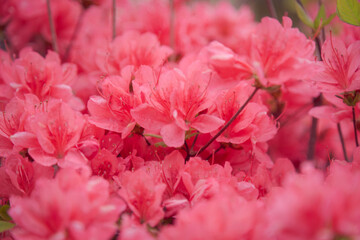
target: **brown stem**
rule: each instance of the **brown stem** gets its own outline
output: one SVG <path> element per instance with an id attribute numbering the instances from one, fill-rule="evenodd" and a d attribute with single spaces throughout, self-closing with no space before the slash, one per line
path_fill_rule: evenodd
<path id="1" fill-rule="evenodd" d="M 215 135 L 199 150 L 196 155 L 200 154 L 201 153 L 214 141 L 229 127 L 238 116 L 251 100 L 259 89 L 257 86 L 245 102 L 239 109 L 231 119 L 223 126 L 219 132 Z"/>
<path id="2" fill-rule="evenodd" d="M 169 42 L 170 46 L 173 50 L 174 52 L 170 57 L 170 61 L 175 61 L 175 15 L 174 0 L 169 0 L 170 14 L 170 29 Z"/>
<path id="3" fill-rule="evenodd" d="M 317 133 L 318 119 L 317 119 L 314 117 L 312 117 L 312 123 L 310 133 L 310 137 L 308 145 L 307 159 L 311 161 L 314 157 L 315 153 L 315 146 L 317 137 Z M 313 104 L 315 107 L 321 105 L 321 100 L 322 96 L 321 93 L 318 97 L 313 99 Z"/>
<path id="4" fill-rule="evenodd" d="M 224 149 L 224 146 L 220 145 L 222 146 L 218 147 L 215 151 L 212 151 L 214 152 L 210 154 L 206 159 L 207 160 L 208 160 L 212 157 L 210 156 L 213 156 L 213 154 L 215 154 L 221 150 L 222 149 Z"/>
<path id="5" fill-rule="evenodd" d="M 192 152 L 198 137 L 198 134 L 197 134 L 194 139 L 190 149 L 190 152 Z"/>
<path id="6" fill-rule="evenodd" d="M 115 39 L 116 35 L 116 0 L 113 0 L 112 3 L 112 39 Z"/>
<path id="7" fill-rule="evenodd" d="M 81 13 L 78 19 L 73 33 L 69 44 L 66 49 L 65 52 L 63 60 L 65 63 L 68 60 L 71 50 L 73 46 L 73 44 L 76 39 L 76 37 L 80 29 L 83 16 L 86 10 L 82 9 Z"/>
<path id="8" fill-rule="evenodd" d="M 46 0 L 47 4 L 47 9 L 49 21 L 51 34 L 52 40 L 52 47 L 54 51 L 58 53 L 58 49 L 57 40 L 56 32 L 53 18 L 51 9 L 50 0 Z"/>
<path id="9" fill-rule="evenodd" d="M 355 109 L 356 108 L 352 107 L 352 113 L 353 123 L 354 131 L 355 139 L 356 147 L 359 147 L 359 144 L 357 135 L 356 120 Z"/>
<path id="10" fill-rule="evenodd" d="M 296 0 L 297 3 L 305 10 L 305 9 L 301 1 L 302 0 Z"/>
<path id="11" fill-rule="evenodd" d="M 268 8 L 270 12 L 272 18 L 278 19 L 276 11 L 273 0 L 266 0 L 267 2 Z"/>
<path id="12" fill-rule="evenodd" d="M 338 132 L 340 139 L 342 147 L 344 157 L 347 162 L 349 162 L 349 160 L 347 156 L 347 153 L 345 144 L 342 132 L 340 123 L 338 123 L 337 126 Z"/>
<path id="13" fill-rule="evenodd" d="M 312 117 L 312 122 L 310 135 L 310 139 L 308 145 L 307 159 L 310 160 L 312 160 L 314 158 L 315 152 L 315 146 L 317 135 L 317 131 L 318 119 L 314 117 Z"/>

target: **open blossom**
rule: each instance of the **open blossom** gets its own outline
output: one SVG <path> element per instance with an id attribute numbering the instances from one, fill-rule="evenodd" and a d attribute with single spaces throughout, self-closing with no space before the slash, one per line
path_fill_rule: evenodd
<path id="1" fill-rule="evenodd" d="M 230 240 L 241 239 L 251 239 L 251 234 L 252 230 L 255 225 L 257 217 L 257 207 L 255 203 L 246 201 L 232 190 L 230 189 L 224 189 L 213 198 L 207 201 L 200 202 L 191 209 L 187 209 L 178 214 L 174 225 L 172 226 L 165 227 L 160 234 L 159 239 L 164 240 L 171 239 L 175 240 L 179 239 L 209 239 L 213 240 L 226 239 Z"/>
<path id="2" fill-rule="evenodd" d="M 37 113 L 29 117 L 25 127 L 25 131 L 17 133 L 11 136 L 11 140 L 14 144 L 28 149 L 30 156 L 38 163 L 45 166 L 50 166 L 57 163 L 62 167 L 73 167 L 75 168 L 83 166 L 87 161 L 83 154 L 76 148 L 76 145 L 79 141 L 84 125 L 85 121 L 81 113 L 77 112 L 72 109 L 65 103 L 54 100 L 44 104 L 43 109 L 39 109 Z"/>
<path id="3" fill-rule="evenodd" d="M 93 174 L 100 176 L 101 176 L 106 179 L 110 179 L 115 175 L 125 170 L 125 166 L 120 162 L 115 155 L 114 155 L 109 151 L 105 149 L 101 149 L 97 154 L 91 161 L 91 167 L 93 171 Z"/>
<path id="4" fill-rule="evenodd" d="M 41 101 L 49 100 L 50 98 L 61 99 L 66 102 L 68 102 L 76 109 L 82 110 L 83 106 L 82 102 L 73 95 L 70 85 L 76 76 L 76 65 L 68 63 L 61 64 L 60 59 L 57 53 L 49 51 L 45 58 L 28 48 L 21 50 L 18 59 L 14 60 L 14 62 L 10 61 L 6 61 L 0 62 L 0 76 L 3 78 L 4 82 L 16 90 L 16 94 L 20 97 L 29 93 L 36 95 Z"/>
<path id="5" fill-rule="evenodd" d="M 121 189 L 119 190 L 119 194 L 125 201 L 137 220 L 141 223 L 145 222 L 149 224 L 150 226 L 154 226 L 158 224 L 160 220 L 164 217 L 164 213 L 161 206 L 162 196 L 166 186 L 162 183 L 155 182 L 151 175 L 142 167 L 134 172 L 126 172 L 122 175 L 121 180 Z"/>
<path id="6" fill-rule="evenodd" d="M 134 31 L 129 31 L 114 39 L 114 40 L 109 46 L 107 50 L 99 51 L 97 62 L 99 67 L 104 73 L 111 74 L 119 74 L 124 67 L 131 65 L 137 68 L 143 65 L 147 65 L 156 68 L 164 64 L 168 57 L 173 52 L 168 46 L 161 46 L 156 36 L 151 33 L 147 33 L 141 34 Z"/>
<path id="7" fill-rule="evenodd" d="M 23 131 L 25 123 L 27 112 L 25 109 L 25 102 L 18 98 L 14 96 L 5 107 L 4 111 L 0 113 L 0 135 L 2 139 L 2 143 L 0 147 L 0 155 L 5 156 L 12 150 L 13 146 L 12 142 L 10 140 L 11 136 L 19 131 Z"/>
<path id="8" fill-rule="evenodd" d="M 185 132 L 191 128 L 196 129 L 203 133 L 208 133 L 218 128 L 224 121 L 212 115 L 204 113 L 200 113 L 207 110 L 212 104 L 211 100 L 207 95 L 206 87 L 210 77 L 205 73 L 193 71 L 186 76 L 179 69 L 175 69 L 164 72 L 156 79 L 155 73 L 148 69 L 142 69 L 150 74 L 144 75 L 149 78 L 149 83 L 141 86 L 147 97 L 147 101 L 131 111 L 132 115 L 138 124 L 147 130 L 159 132 L 165 144 L 171 147 L 179 147 L 183 145 L 185 138 Z"/>
<path id="9" fill-rule="evenodd" d="M 91 96 L 88 102 L 88 109 L 91 115 L 89 121 L 93 124 L 99 127 L 116 132 L 121 133 L 122 137 L 123 138 L 127 137 L 132 131 L 136 124 L 130 112 L 130 111 L 141 103 L 139 97 L 130 92 L 131 76 L 126 75 L 122 77 L 118 76 L 110 76 L 103 80 L 101 87 L 102 89 L 101 96 Z M 129 71 L 131 68 L 127 68 Z"/>
<path id="10" fill-rule="evenodd" d="M 14 153 L 9 155 L 6 159 L 2 161 L 0 169 L 0 197 L 9 197 L 13 195 L 25 196 L 30 195 L 34 187 L 37 180 L 41 178 L 47 178 L 49 179 L 53 177 L 54 171 L 53 167 L 45 167 L 35 162 L 30 162 L 28 159 Z"/>
<path id="11" fill-rule="evenodd" d="M 314 42 L 306 38 L 306 36 L 297 29 L 292 27 L 292 23 L 291 19 L 287 17 L 283 17 L 283 26 L 276 20 L 271 18 L 265 17 L 256 28 L 255 32 L 252 36 L 252 43 L 249 55 L 253 71 L 257 76 L 260 82 L 264 85 L 276 85 L 281 84 L 290 79 L 303 79 L 308 74 L 312 73 L 312 63 L 315 47 Z"/>
<path id="12" fill-rule="evenodd" d="M 11 197 L 11 209 L 9 213 L 17 226 L 11 232 L 15 239 L 64 239 L 75 240 L 89 239 L 98 240 L 111 238 L 116 231 L 116 222 L 121 212 L 125 210 L 125 205 L 120 199 L 109 196 L 109 185 L 107 181 L 98 177 L 90 177 L 85 174 L 80 174 L 72 170 L 67 169 L 65 170 L 60 170 L 55 179 L 50 180 L 46 179 L 42 179 L 37 181 L 35 188 L 28 198 Z"/>
<path id="13" fill-rule="evenodd" d="M 230 126 L 225 130 L 223 134 L 218 137 L 216 141 L 223 142 L 227 142 L 235 144 L 242 144 L 249 140 L 253 144 L 260 142 L 265 142 L 271 139 L 276 134 L 277 130 L 274 122 L 267 114 L 267 108 L 262 104 L 254 102 L 250 102 Z M 247 99 L 252 88 L 247 83 L 243 82 L 235 88 L 231 90 L 225 91 L 219 96 L 216 109 L 218 116 L 227 122 L 230 120 Z M 215 135 L 218 131 L 214 131 L 211 135 Z"/>
<path id="14" fill-rule="evenodd" d="M 321 70 L 313 78 L 317 87 L 323 92 L 327 92 L 342 93 L 348 91 L 360 90 L 360 41 L 356 41 L 346 47 L 343 41 L 339 39 L 331 37 L 325 41 L 322 47 L 322 54 L 323 62 L 319 63 Z"/>

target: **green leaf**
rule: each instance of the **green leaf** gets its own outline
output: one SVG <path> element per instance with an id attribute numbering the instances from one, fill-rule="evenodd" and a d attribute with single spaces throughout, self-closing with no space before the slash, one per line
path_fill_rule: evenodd
<path id="1" fill-rule="evenodd" d="M 10 221 L 12 220 L 10 216 L 9 216 L 7 212 L 10 207 L 9 205 L 4 205 L 0 207 L 0 218 L 1 220 Z"/>
<path id="2" fill-rule="evenodd" d="M 158 142 L 153 145 L 156 147 L 167 147 L 167 145 L 163 142 Z"/>
<path id="3" fill-rule="evenodd" d="M 153 134 L 144 134 L 144 136 L 152 137 L 160 139 L 161 139 L 163 138 L 159 135 Z"/>
<path id="4" fill-rule="evenodd" d="M 320 24 L 321 23 L 326 20 L 326 14 L 324 5 L 322 4 L 319 9 L 318 13 L 314 21 L 314 29 L 317 30 L 319 28 Z"/>
<path id="5" fill-rule="evenodd" d="M 312 28 L 314 27 L 313 21 L 312 20 L 308 14 L 307 14 L 303 8 L 299 3 L 295 2 L 296 11 L 299 18 L 304 24 Z"/>
<path id="6" fill-rule="evenodd" d="M 186 132 L 185 139 L 188 139 L 193 138 L 191 137 L 201 134 L 199 132 L 195 132 L 189 133 L 191 132 Z"/>
<path id="7" fill-rule="evenodd" d="M 323 22 L 321 27 L 323 27 L 329 24 L 333 19 L 336 15 L 336 13 L 334 13 L 330 15 L 329 18 L 328 18 L 324 21 Z"/>
<path id="8" fill-rule="evenodd" d="M 8 230 L 9 230 L 15 226 L 16 225 L 10 222 L 4 221 L 0 221 L 0 233 L 4 232 Z"/>
<path id="9" fill-rule="evenodd" d="M 337 0 L 337 14 L 341 20 L 345 22 L 353 25 L 360 26 L 360 2 L 357 0 Z"/>

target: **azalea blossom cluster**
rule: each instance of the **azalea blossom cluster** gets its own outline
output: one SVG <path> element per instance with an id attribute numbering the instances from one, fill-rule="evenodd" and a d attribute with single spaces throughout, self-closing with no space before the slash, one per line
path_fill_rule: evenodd
<path id="1" fill-rule="evenodd" d="M 70 239 L 164 240 L 171 239 L 314 239 L 329 240 L 360 239 L 360 150 L 356 133 L 360 130 L 360 27 L 351 26 L 335 18 L 322 32 L 307 36 L 294 26 L 290 17 L 264 17 L 257 23 L 251 9 L 244 5 L 237 9 L 227 2 L 216 3 L 155 0 L 140 1 L 84 0 L 0 0 L 0 18 L 4 39 L 0 53 L 0 237 L 4 239 Z M 309 12 L 317 11 L 318 5 L 305 5 Z M 328 1 L 326 11 L 334 11 L 334 2 Z"/>

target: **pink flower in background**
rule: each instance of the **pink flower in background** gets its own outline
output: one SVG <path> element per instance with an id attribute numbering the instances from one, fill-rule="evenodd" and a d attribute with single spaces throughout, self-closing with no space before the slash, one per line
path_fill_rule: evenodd
<path id="1" fill-rule="evenodd" d="M 106 179 L 110 179 L 115 175 L 116 175 L 125 170 L 125 166 L 121 164 L 120 160 L 117 159 L 115 155 L 112 154 L 112 153 L 105 149 L 101 149 L 97 154 L 91 161 L 91 167 L 94 175 L 102 176 L 102 177 Z"/>
<path id="2" fill-rule="evenodd" d="M 121 177 L 121 188 L 119 191 L 119 195 L 123 198 L 134 215 L 133 216 L 141 223 L 147 223 L 153 227 L 158 224 L 160 220 L 164 217 L 164 213 L 161 206 L 162 196 L 164 191 L 166 187 L 163 183 L 159 183 L 155 182 L 151 175 L 146 172 L 145 168 L 140 169 L 133 172 L 125 172 Z"/>
<path id="3" fill-rule="evenodd" d="M 141 239 L 142 240 L 153 240 L 154 238 L 148 230 L 147 231 L 147 226 L 144 224 L 140 224 L 135 220 L 129 216 L 128 215 L 124 215 L 122 219 L 121 218 L 122 222 L 119 237 L 118 236 L 117 240 L 137 240 Z"/>
<path id="4" fill-rule="evenodd" d="M 168 46 L 161 46 L 156 36 L 151 33 L 147 33 L 141 34 L 134 31 L 128 31 L 113 40 L 113 41 L 106 50 L 99 51 L 97 59 L 98 65 L 102 72 L 109 74 L 119 74 L 124 67 L 131 65 L 137 68 L 143 65 L 147 65 L 156 68 L 164 64 L 172 51 Z"/>
<path id="5" fill-rule="evenodd" d="M 257 208 L 258 208 L 254 202 L 248 202 L 238 195 L 231 189 L 224 189 L 210 200 L 201 202 L 194 206 L 193 208 L 184 210 L 178 214 L 174 225 L 166 227 L 160 233 L 159 239 L 163 240 L 168 239 L 180 240 L 185 238 L 190 240 L 194 239 L 227 239 L 231 240 L 240 239 L 251 239 L 251 232 L 256 223 L 257 215 Z"/>
<path id="6" fill-rule="evenodd" d="M 85 121 L 81 113 L 77 112 L 72 109 L 65 103 L 54 100 L 44 104 L 43 108 L 29 118 L 25 127 L 25 131 L 17 133 L 11 136 L 11 141 L 17 146 L 28 148 L 29 155 L 38 163 L 45 166 L 50 166 L 54 164 L 58 164 L 62 167 L 70 167 L 77 168 L 83 166 L 87 163 L 87 159 L 84 156 L 76 147 L 82 133 Z"/>
<path id="7" fill-rule="evenodd" d="M 10 0 L 12 16 L 6 29 L 6 33 L 15 49 L 19 50 L 25 46 L 32 45 L 35 49 L 44 51 L 46 48 L 44 40 L 51 42 L 51 37 L 50 28 L 47 11 L 46 1 L 38 0 Z M 56 36 L 57 34 L 59 48 L 61 53 L 65 53 L 65 50 L 69 43 L 75 30 L 77 19 L 79 18 L 81 11 L 81 7 L 78 2 L 70 0 L 65 0 L 61 1 L 51 1 L 52 14 L 56 28 Z M 32 11 L 28 11 L 30 7 Z"/>
<path id="8" fill-rule="evenodd" d="M 49 51 L 45 58 L 28 48 L 21 50 L 18 60 L 17 58 L 14 62 L 8 61 L 0 62 L 0 76 L 3 78 L 4 82 L 16 90 L 17 96 L 21 97 L 25 94 L 31 93 L 37 96 L 42 101 L 48 100 L 51 98 L 60 99 L 72 105 L 75 109 L 82 110 L 84 106 L 82 102 L 73 95 L 70 85 L 72 81 L 76 79 L 76 65 L 68 63 L 61 64 L 59 56 L 56 52 Z"/>
<path id="9" fill-rule="evenodd" d="M 281 84 L 290 79 L 303 79 L 313 72 L 313 63 L 315 46 L 314 42 L 306 38 L 306 36 L 297 29 L 291 27 L 292 23 L 291 19 L 287 17 L 283 17 L 283 26 L 276 20 L 265 16 L 257 26 L 252 36 L 250 54 L 251 64 L 254 72 L 259 80 L 264 86 Z"/>
<path id="10" fill-rule="evenodd" d="M 9 197 L 12 195 L 25 196 L 30 195 L 34 187 L 37 180 L 43 178 L 51 179 L 54 174 L 54 169 L 51 167 L 45 167 L 35 162 L 30 162 L 28 159 L 14 153 L 9 155 L 6 159 L 2 161 L 2 165 L 0 168 L 0 197 Z"/>
<path id="11" fill-rule="evenodd" d="M 50 180 L 44 179 L 37 181 L 35 188 L 28 198 L 11 197 L 12 206 L 9 214 L 17 225 L 11 232 L 15 239 L 69 239 L 73 240 L 91 239 L 95 240 L 108 239 L 116 232 L 116 222 L 121 212 L 125 210 L 125 205 L 120 199 L 109 196 L 109 186 L 108 182 L 98 177 L 90 177 L 84 174 L 80 174 L 72 170 L 60 170 L 55 179 Z"/>
<path id="12" fill-rule="evenodd" d="M 169 239 L 321 240 L 360 239 L 360 148 L 356 148 L 355 136 L 360 128 L 358 97 L 360 90 L 359 76 L 360 48 L 357 28 L 345 26 L 336 19 L 327 24 L 323 35 L 320 31 L 312 32 L 297 21 L 304 33 L 292 26 L 292 20 L 286 16 L 280 21 L 266 16 L 257 23 L 254 19 L 262 13 L 250 9 L 258 3 L 241 4 L 200 2 L 157 0 L 134 2 L 130 0 L 0 0 L 0 140 L 0 239 L 101 240 Z M 324 7 L 303 1 L 305 11 L 314 6 L 308 13 L 314 20 L 318 9 L 322 18 L 334 12 L 336 4 L 323 1 Z M 315 57 L 315 39 L 322 46 L 322 60 Z M 276 3 L 278 15 L 286 8 L 277 8 L 284 3 Z M 329 28 L 339 36 L 327 36 Z M 239 116 L 227 125 L 240 108 Z M 53 46 L 56 34 L 58 50 Z M 355 111 L 354 123 L 350 104 Z M 290 17 L 296 9 L 289 8 Z M 52 19 L 55 29 L 50 29 Z"/>

